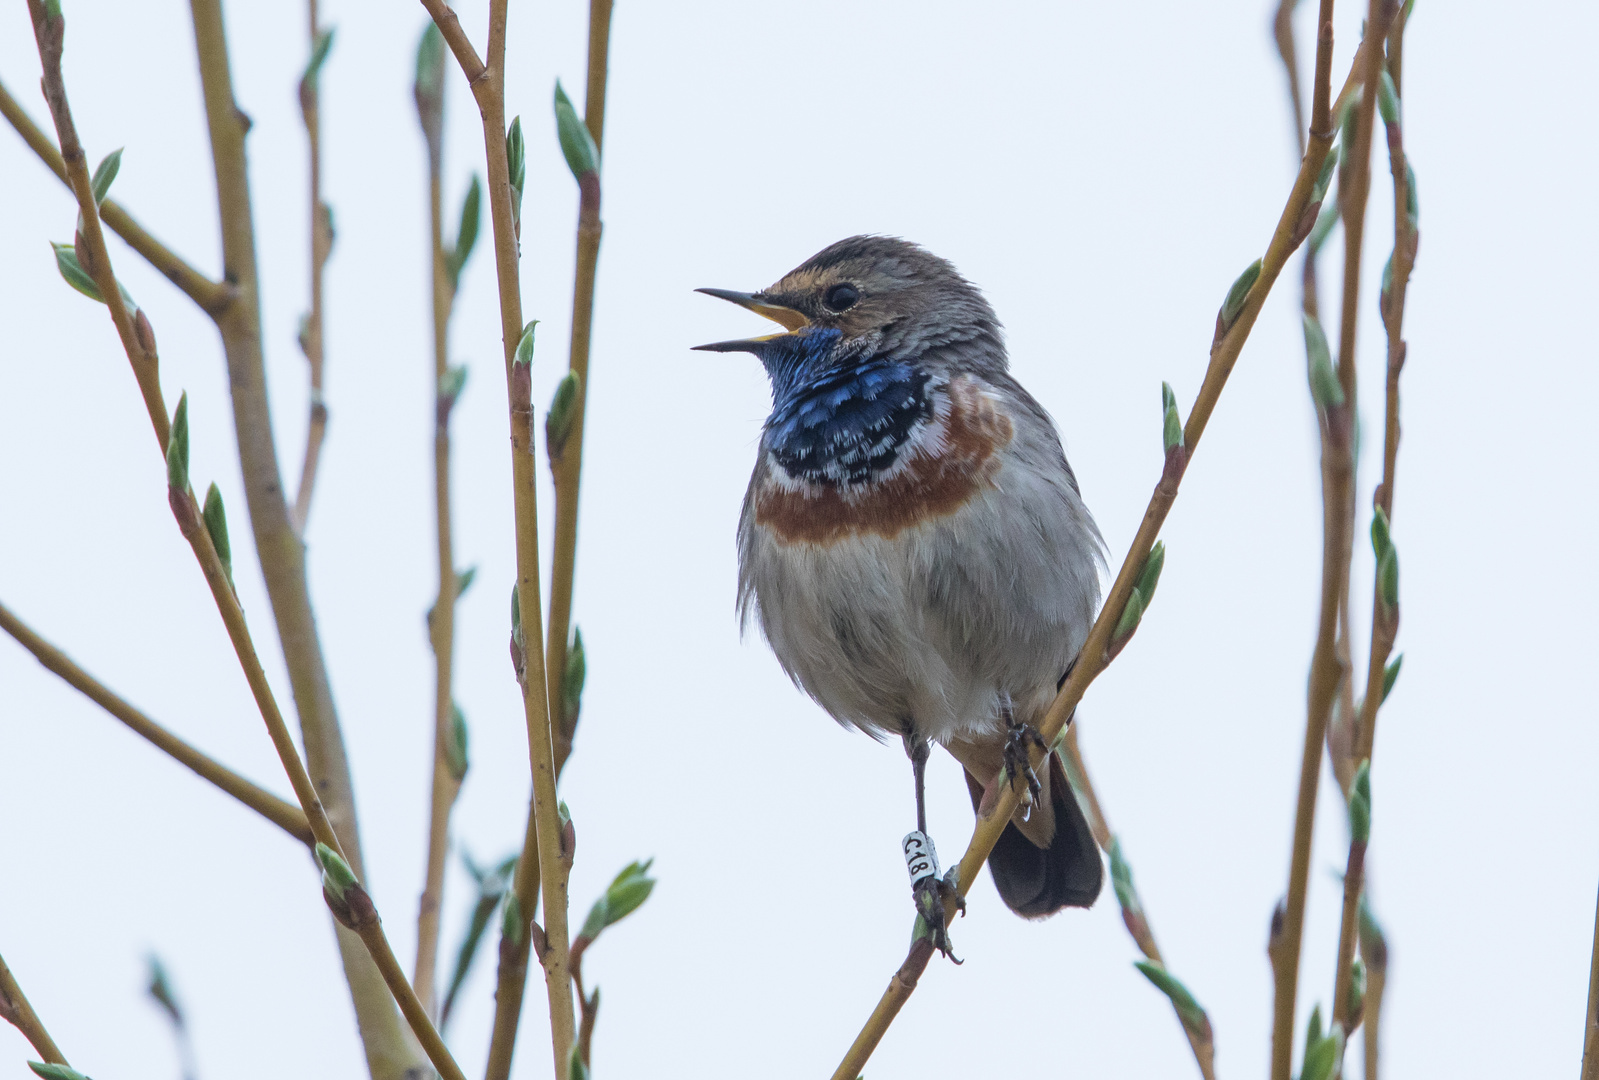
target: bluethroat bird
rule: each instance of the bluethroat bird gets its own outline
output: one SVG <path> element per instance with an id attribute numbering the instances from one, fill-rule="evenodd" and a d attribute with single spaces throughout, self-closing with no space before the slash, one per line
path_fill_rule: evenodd
<path id="1" fill-rule="evenodd" d="M 742 626 L 755 617 L 787 675 L 839 722 L 880 739 L 900 735 L 912 764 L 917 825 L 905 842 L 915 901 L 941 951 L 949 955 L 944 903 L 958 899 L 926 837 L 924 774 L 932 742 L 941 745 L 962 765 L 975 810 L 997 794 L 1002 775 L 1028 789 L 987 862 L 1001 899 L 1013 912 L 1034 919 L 1097 899 L 1103 874 L 1098 848 L 1054 751 L 1040 776 L 1029 766 L 1028 749 L 1042 743 L 1036 729 L 1087 635 L 1099 602 L 1103 545 L 1048 413 L 1010 374 L 1000 323 L 983 295 L 944 259 L 897 237 L 859 236 L 834 243 L 761 292 L 698 290 L 753 310 L 785 328 L 774 335 L 698 346 L 706 351 L 755 353 L 763 363 L 774 393 L 738 528 L 738 605 Z"/>

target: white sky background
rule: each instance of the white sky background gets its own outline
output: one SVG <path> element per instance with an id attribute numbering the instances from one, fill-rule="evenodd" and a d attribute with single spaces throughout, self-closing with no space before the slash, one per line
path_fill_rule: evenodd
<path id="1" fill-rule="evenodd" d="M 1265 0 L 1214 5 L 652 4 L 623 0 L 615 12 L 601 254 L 577 598 L 591 668 L 577 750 L 562 786 L 578 825 L 574 919 L 628 859 L 654 854 L 660 886 L 644 908 L 593 948 L 585 968 L 605 994 L 594 1044 L 597 1077 L 827 1075 L 903 956 L 912 917 L 897 842 L 913 820 L 909 767 L 900 751 L 842 731 L 788 683 L 758 636 L 741 643 L 733 615 L 735 521 L 769 391 L 753 357 L 689 353 L 689 345 L 757 332 L 754 317 L 689 290 L 762 287 L 832 240 L 870 230 L 919 240 L 982 286 L 1007 326 L 1015 372 L 1057 417 L 1084 492 L 1119 563 L 1160 469 L 1159 381 L 1192 402 L 1225 288 L 1264 249 L 1297 165 Z M 1374 767 L 1373 897 L 1393 948 L 1383 1045 L 1390 1075 L 1555 1076 L 1578 1068 L 1599 855 L 1592 670 L 1593 199 L 1594 9 L 1557 3 L 1528 18 L 1505 5 L 1420 0 L 1405 48 L 1405 139 L 1419 179 L 1422 249 L 1410 293 L 1395 536 L 1402 558 L 1404 674 L 1382 715 Z M 1211 1012 L 1224 1076 L 1264 1075 L 1270 1022 L 1267 917 L 1285 886 L 1320 560 L 1316 447 L 1298 323 L 1296 257 L 1246 347 L 1168 522 L 1166 577 L 1138 639 L 1087 694 L 1081 739 L 1170 964 Z M 0 948 L 71 1060 L 100 1078 L 169 1080 L 178 1068 L 163 1022 L 141 993 L 145 951 L 160 952 L 189 1010 L 202 1077 L 357 1076 L 364 1066 L 315 874 L 295 845 L 123 729 L 5 640 L 0 644 Z M 339 230 L 327 281 L 330 431 L 308 537 L 312 590 L 352 759 L 371 885 L 395 947 L 410 967 L 430 776 L 432 667 L 421 620 L 434 589 L 424 153 L 409 93 L 420 6 L 328 0 L 338 38 L 322 79 L 326 187 Z M 72 199 L 10 130 L 0 134 L 0 598 L 119 692 L 246 775 L 289 793 L 203 585 L 166 509 L 162 465 L 109 319 L 58 279 L 46 241 L 71 238 Z M 936 961 L 866 1072 L 874 1078 L 973 1069 L 1093 1076 L 1193 1076 L 1178 1022 L 1140 974 L 1109 887 L 1095 908 L 1031 925 L 1004 912 L 985 873 L 953 935 L 964 968 Z M 524 727 L 505 647 L 513 555 L 498 315 L 486 234 L 464 277 L 452 343 L 473 374 L 455 418 L 456 552 L 480 574 L 458 612 L 457 694 L 471 722 L 472 768 L 454 819 L 457 842 L 487 860 L 519 844 L 528 788 Z M 68 0 L 66 80 L 90 158 L 127 146 L 114 195 L 157 235 L 211 273 L 219 263 L 211 170 L 186 6 Z M 238 101 L 248 113 L 270 381 L 284 478 L 298 478 L 306 417 L 306 367 L 293 342 L 307 290 L 305 145 L 293 88 L 307 51 L 299 6 L 233 3 L 228 11 Z M 513 5 L 508 95 L 529 136 L 523 304 L 540 325 L 534 397 L 544 403 L 565 365 L 576 191 L 556 148 L 549 99 L 558 74 L 581 106 L 586 4 Z M 115 240 L 112 258 L 159 334 L 167 399 L 190 392 L 195 486 L 217 480 L 230 510 L 239 587 L 282 701 L 290 699 L 247 524 L 218 337 L 190 302 Z M 1323 780 L 1299 1013 L 1330 992 L 1345 836 L 1340 802 Z M 1392 226 L 1385 160 L 1379 156 L 1361 305 L 1362 507 L 1377 479 L 1381 340 L 1374 293 Z M 0 6 L 0 78 L 47 124 L 24 4 Z M 452 69 L 446 146 L 451 213 L 483 155 L 476 108 Z M 492 943 L 475 971 L 450 1038 L 469 1076 L 482 1070 L 492 1005 Z M 956 767 L 939 754 L 931 778 L 931 828 L 947 862 L 964 849 L 972 816 Z M 543 989 L 533 978 L 514 1075 L 549 1073 Z M 466 876 L 453 862 L 444 919 L 446 971 L 465 919 Z M 1346 72 L 1364 5 L 1339 4 L 1335 80 Z M 0 1028 L 0 1077 L 24 1077 L 25 1043 Z M 1360 542 L 1353 587 L 1365 622 L 1372 560 Z M 461 12 L 481 44 L 484 4 Z"/>

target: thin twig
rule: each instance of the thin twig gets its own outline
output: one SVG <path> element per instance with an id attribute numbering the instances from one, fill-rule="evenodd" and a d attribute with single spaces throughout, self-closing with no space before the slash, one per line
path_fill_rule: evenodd
<path id="1" fill-rule="evenodd" d="M 530 920 L 541 891 L 546 926 L 525 926 L 517 940 L 504 942 L 486 1079 L 505 1080 L 509 1073 L 525 987 L 526 959 L 536 936 L 548 993 L 555 1075 L 562 1076 L 576 1033 L 570 981 L 567 893 L 571 851 L 565 849 L 556 800 L 551 704 L 541 623 L 542 611 L 528 365 L 514 363 L 523 330 L 518 258 L 518 238 L 514 224 L 506 141 L 504 76 L 507 0 L 491 0 L 486 65 L 478 59 L 450 9 L 439 0 L 422 0 L 463 68 L 483 118 L 487 176 L 510 403 L 517 554 L 517 591 L 526 626 L 521 651 L 521 680 L 534 793 L 513 891 L 524 921 Z"/>
<path id="2" fill-rule="evenodd" d="M 1085 805 L 1093 834 L 1101 849 L 1109 853 L 1115 838 L 1110 828 L 1080 749 L 1077 722 L 1067 726 L 1062 746 L 1074 785 L 1080 785 L 1077 793 Z M 1164 967 L 1165 961 L 1141 903 L 1141 897 L 1136 915 L 1123 909 L 1123 922 L 1140 950 L 1147 958 Z M 1177 1014 L 1181 1028 L 1189 1042 L 1203 1080 L 1215 1080 L 1215 1050 L 1213 1038 L 1203 1038 L 1191 1029 L 1178 1009 Z"/>
<path id="3" fill-rule="evenodd" d="M 1590 968 L 1590 981 L 1587 1003 L 1581 1072 L 1581 1080 L 1599 1080 L 1599 911 L 1596 911 L 1596 918 L 1593 947 Z M 1368 1071 L 1368 1080 L 1375 1079 Z"/>
<path id="4" fill-rule="evenodd" d="M 1235 320 L 1213 345 L 1206 376 L 1185 424 L 1183 444 L 1189 459 L 1203 434 L 1227 380 L 1271 288 L 1305 233 L 1303 221 L 1314 185 L 1331 144 L 1331 131 L 1312 130 L 1299 172 L 1260 267 L 1259 274 Z M 1177 493 L 1185 463 L 1165 471 L 1157 484 L 1133 542 L 1075 664 L 1039 728 L 1048 746 L 1062 733 L 1088 685 L 1110 664 L 1113 633 Z M 916 943 L 834 1075 L 834 1080 L 854 1080 L 912 991 L 933 950 L 924 937 Z M 1017 806 L 1017 793 L 1007 784 L 986 816 L 980 817 L 968 848 L 958 865 L 958 892 L 965 896 Z M 1318 87 L 1319 101 L 1328 97 L 1325 87 Z M 1322 37 L 1327 48 L 1331 44 L 1330 33 Z M 952 919 L 955 905 L 947 905 Z"/>
<path id="5" fill-rule="evenodd" d="M 244 778 L 181 739 L 121 698 L 22 622 L 15 614 L 0 603 L 0 626 L 26 649 L 44 666 L 148 741 L 199 776 L 263 816 L 300 842 L 308 845 L 314 842 L 305 814 L 301 809 Z"/>
<path id="6" fill-rule="evenodd" d="M 556 494 L 555 518 L 551 558 L 551 601 L 546 652 L 557 724 L 555 759 L 557 777 L 571 752 L 576 719 L 564 716 L 565 689 L 564 684 L 573 599 L 579 495 L 584 438 L 595 281 L 602 228 L 600 217 L 601 185 L 599 176 L 591 173 L 579 179 L 580 194 L 569 361 L 569 369 L 577 378 L 570 431 L 560 448 L 549 447 Z M 608 48 L 612 0 L 591 0 L 585 123 L 597 149 L 602 149 L 603 122 L 608 66 Z"/>
<path id="7" fill-rule="evenodd" d="M 449 819 L 462 783 L 449 767 L 449 747 L 452 739 L 454 612 L 459 587 L 453 554 L 450 491 L 450 445 L 449 420 L 455 401 L 443 385 L 448 366 L 448 327 L 455 294 L 447 268 L 443 232 L 442 175 L 443 81 L 441 72 L 436 84 L 424 87 L 420 76 L 416 87 L 417 105 L 428 153 L 432 311 L 433 378 L 435 401 L 433 429 L 438 591 L 428 622 L 435 664 L 434 725 L 435 738 L 425 881 L 419 906 L 417 954 L 413 984 L 432 1017 L 437 1015 L 435 977 L 449 833 Z"/>
<path id="8" fill-rule="evenodd" d="M 1382 0 L 1371 0 L 1366 39 L 1357 53 L 1357 66 L 1364 92 L 1356 111 L 1352 145 L 1344 145 L 1340 168 L 1339 199 L 1345 239 L 1345 256 L 1338 369 L 1344 404 L 1323 409 L 1326 451 L 1323 456 L 1324 523 L 1321 609 L 1307 697 L 1307 724 L 1296 808 L 1294 836 L 1284 922 L 1273 943 L 1275 976 L 1271 1080 L 1288 1080 L 1291 1071 L 1298 970 L 1303 941 L 1303 921 L 1323 742 L 1341 680 L 1347 677 L 1336 653 L 1338 613 L 1347 580 L 1352 544 L 1352 416 L 1356 401 L 1355 354 L 1363 230 L 1370 172 L 1370 144 L 1381 60 L 1382 30 L 1391 11 Z M 1335 994 L 1334 1017 L 1347 1020 L 1344 1002 Z M 1339 990 L 1347 991 L 1347 972 L 1339 970 Z M 1365 854 L 1351 846 L 1351 865 Z M 1348 957 L 1340 956 L 1341 969 L 1348 966 Z"/>
<path id="9" fill-rule="evenodd" d="M 0 957 L 0 1017 L 13 1025 L 23 1034 L 45 1062 L 65 1066 L 69 1063 L 55 1043 L 34 1010 L 2 957 Z"/>
<path id="10" fill-rule="evenodd" d="M 321 196 L 320 87 L 319 73 L 309 69 L 300 86 L 300 102 L 308 139 L 310 206 L 310 274 L 311 308 L 302 332 L 301 344 L 308 361 L 310 377 L 308 433 L 302 471 L 293 511 L 295 530 L 304 535 L 328 421 L 328 414 L 323 391 L 324 356 L 324 270 L 332 245 L 331 214 Z M 314 65 L 322 31 L 319 21 L 317 0 L 308 0 L 309 39 Z"/>
<path id="11" fill-rule="evenodd" d="M 1302 97 L 1299 81 L 1296 46 L 1293 28 L 1293 14 L 1300 0 L 1280 0 L 1273 21 L 1273 33 L 1285 70 L 1293 112 L 1295 134 L 1301 155 L 1305 149 L 1305 130 Z"/>
<path id="12" fill-rule="evenodd" d="M 220 314 L 233 299 L 233 289 L 225 283 L 211 280 L 144 230 L 115 200 L 108 198 L 100 206 L 101 218 L 140 255 L 194 301 L 203 310 L 213 316 Z M 62 182 L 70 187 L 66 168 L 59 152 L 46 134 L 36 126 L 18 102 L 0 84 L 0 112 L 36 154 Z"/>

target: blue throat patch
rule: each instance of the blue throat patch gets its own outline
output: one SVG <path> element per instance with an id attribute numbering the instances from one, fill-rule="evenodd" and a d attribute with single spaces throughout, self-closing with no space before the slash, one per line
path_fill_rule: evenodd
<path id="1" fill-rule="evenodd" d="M 773 339 L 761 357 L 773 386 L 774 408 L 766 424 L 769 448 L 781 466 L 794 478 L 830 485 L 861 483 L 893 465 L 914 425 L 931 411 L 925 392 L 929 375 L 908 363 L 871 357 L 839 358 L 835 353 L 842 333 L 836 329 L 814 329 Z"/>

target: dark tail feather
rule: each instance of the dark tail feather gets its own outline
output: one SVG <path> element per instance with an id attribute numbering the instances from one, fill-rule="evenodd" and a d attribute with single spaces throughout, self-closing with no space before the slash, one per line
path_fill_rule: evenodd
<path id="1" fill-rule="evenodd" d="M 1049 849 L 1039 849 L 1012 824 L 1008 823 L 987 862 L 1000 897 L 1011 910 L 1027 918 L 1044 918 L 1066 907 L 1091 907 L 1103 885 L 1103 866 L 1095 839 L 1055 754 L 1050 755 L 1052 809 L 1055 815 L 1055 835 Z M 982 791 L 967 774 L 975 807 Z"/>

